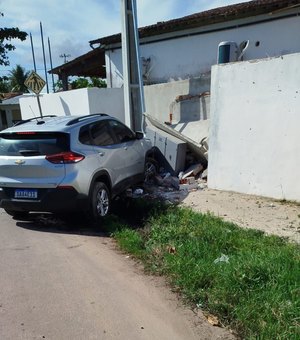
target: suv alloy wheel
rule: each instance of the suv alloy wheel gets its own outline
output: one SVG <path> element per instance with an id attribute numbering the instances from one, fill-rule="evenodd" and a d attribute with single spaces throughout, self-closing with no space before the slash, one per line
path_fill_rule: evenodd
<path id="1" fill-rule="evenodd" d="M 111 197 L 109 190 L 105 184 L 101 182 L 96 182 L 93 188 L 91 199 L 91 209 L 92 217 L 94 221 L 97 221 L 106 216 L 107 216 L 110 210 L 111 204 L 111 200 L 110 195 Z"/>

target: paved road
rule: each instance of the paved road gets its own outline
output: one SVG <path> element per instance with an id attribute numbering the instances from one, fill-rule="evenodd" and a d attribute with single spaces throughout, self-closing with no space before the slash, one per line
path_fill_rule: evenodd
<path id="1" fill-rule="evenodd" d="M 71 230 L 62 228 L 51 220 L 46 223 L 40 219 L 35 222 L 14 220 L 0 209 L 0 340 L 33 339 L 133 339 L 227 339 L 226 332 L 211 327 L 203 321 L 199 321 L 197 326 L 193 325 L 192 313 L 179 306 L 174 297 L 163 285 L 160 280 L 144 275 L 134 262 L 116 249 L 113 240 L 100 234 L 93 234 L 91 229 L 77 226 Z"/>

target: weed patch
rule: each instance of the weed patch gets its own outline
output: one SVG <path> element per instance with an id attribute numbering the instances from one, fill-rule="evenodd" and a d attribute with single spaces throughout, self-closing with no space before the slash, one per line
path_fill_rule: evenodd
<path id="1" fill-rule="evenodd" d="M 165 275 L 171 283 L 191 304 L 218 316 L 222 323 L 235 329 L 242 338 L 277 339 L 295 339 L 300 338 L 299 324 L 300 292 L 299 246 L 288 242 L 276 236 L 268 236 L 259 231 L 241 228 L 209 214 L 200 214 L 185 208 L 149 206 L 145 207 L 142 202 L 140 208 L 147 210 L 146 217 L 142 219 L 142 227 L 133 229 L 129 227 L 120 226 L 112 232 L 122 248 L 140 258 L 145 262 L 145 266 L 154 273 Z"/>

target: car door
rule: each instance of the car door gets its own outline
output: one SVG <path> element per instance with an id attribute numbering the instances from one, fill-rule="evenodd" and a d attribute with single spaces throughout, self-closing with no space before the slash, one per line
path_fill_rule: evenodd
<path id="1" fill-rule="evenodd" d="M 117 185 L 121 182 L 126 179 L 126 166 L 127 150 L 123 146 L 119 144 L 112 132 L 111 128 L 107 120 L 105 120 L 92 124 L 90 129 L 91 133 L 92 142 L 99 162 L 99 169 L 105 169 L 110 175 L 113 187 Z"/>
<path id="2" fill-rule="evenodd" d="M 144 164 L 145 160 L 144 155 L 144 149 L 142 146 L 141 140 L 137 139 L 134 132 L 127 127 L 127 126 L 116 120 L 110 120 L 109 123 L 112 130 L 120 146 L 126 153 L 125 166 L 126 172 L 126 176 L 129 177 L 139 174 L 142 174 L 144 171 Z"/>

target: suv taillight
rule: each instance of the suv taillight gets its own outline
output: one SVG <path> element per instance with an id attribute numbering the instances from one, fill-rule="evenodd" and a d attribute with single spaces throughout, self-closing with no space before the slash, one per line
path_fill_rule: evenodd
<path id="1" fill-rule="evenodd" d="M 57 164 L 62 164 L 77 163 L 84 159 L 85 158 L 83 155 L 73 152 L 63 152 L 61 153 L 55 154 L 46 156 L 46 160 L 47 160 L 52 163 Z"/>

